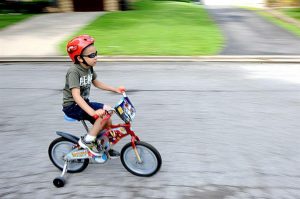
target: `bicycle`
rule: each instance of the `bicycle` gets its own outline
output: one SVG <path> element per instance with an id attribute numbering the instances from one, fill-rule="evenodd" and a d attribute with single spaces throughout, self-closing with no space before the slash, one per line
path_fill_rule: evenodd
<path id="1" fill-rule="evenodd" d="M 96 146 L 101 155 L 96 156 L 90 153 L 88 149 L 82 149 L 78 143 L 79 138 L 71 134 L 59 131 L 55 133 L 60 136 L 51 142 L 48 149 L 48 154 L 52 163 L 59 169 L 62 171 L 61 175 L 53 180 L 54 187 L 63 187 L 66 181 L 64 177 L 65 173 L 75 173 L 82 172 L 88 165 L 90 161 L 101 164 L 106 163 L 111 158 L 108 151 L 122 139 L 130 134 L 131 138 L 131 141 L 123 146 L 121 150 L 120 158 L 123 165 L 129 172 L 137 176 L 150 177 L 159 171 L 162 163 L 161 155 L 156 148 L 149 144 L 140 140 L 131 127 L 131 123 L 135 116 L 136 111 L 135 108 L 124 91 L 122 99 L 110 110 L 106 111 L 106 114 L 103 120 L 105 123 L 115 112 L 124 122 L 124 123 L 113 125 L 101 131 L 96 139 L 97 146 Z M 88 133 L 88 127 L 84 120 L 80 120 Z M 76 121 L 76 120 L 65 115 L 65 119 L 69 121 Z"/>

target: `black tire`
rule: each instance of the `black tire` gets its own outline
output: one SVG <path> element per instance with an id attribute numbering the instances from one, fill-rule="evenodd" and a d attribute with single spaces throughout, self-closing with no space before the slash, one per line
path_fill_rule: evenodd
<path id="1" fill-rule="evenodd" d="M 54 186 L 58 188 L 60 188 L 64 186 L 65 184 L 65 179 L 62 177 L 58 177 L 54 179 L 53 182 Z"/>
<path id="2" fill-rule="evenodd" d="M 63 169 L 63 163 L 61 163 L 63 160 L 61 156 L 61 159 L 55 159 L 55 157 L 53 157 L 54 150 L 55 150 L 57 145 L 65 143 L 66 144 L 72 145 L 77 144 L 65 138 L 61 137 L 56 139 L 49 145 L 48 152 L 48 154 L 51 161 L 56 167 L 62 171 Z M 77 163 L 73 162 L 69 162 L 68 164 L 68 168 L 67 172 L 70 173 L 77 173 L 82 171 L 87 167 L 89 163 L 89 159 L 88 159 L 77 160 L 82 162 Z M 70 167 L 70 164 L 74 164 L 73 165 L 77 164 L 78 166 L 74 168 Z M 79 165 L 80 163 L 81 165 L 81 166 Z"/>
<path id="3" fill-rule="evenodd" d="M 132 147 L 131 142 L 126 144 L 122 149 L 121 152 L 121 161 L 124 167 L 131 173 L 137 176 L 148 177 L 152 176 L 153 175 L 158 172 L 161 166 L 162 162 L 161 156 L 159 152 L 151 145 L 145 142 L 139 141 L 135 142 L 138 151 L 140 150 L 144 151 L 145 149 L 147 152 L 151 157 L 150 157 L 154 164 L 152 168 L 150 168 L 148 172 L 146 169 L 138 168 L 144 166 L 142 165 L 134 167 L 138 164 L 137 162 L 137 158 Z M 146 156 L 145 153 L 143 158 L 143 154 L 140 154 L 142 161 L 144 157 L 146 160 Z M 127 159 L 131 158 L 131 161 Z"/>

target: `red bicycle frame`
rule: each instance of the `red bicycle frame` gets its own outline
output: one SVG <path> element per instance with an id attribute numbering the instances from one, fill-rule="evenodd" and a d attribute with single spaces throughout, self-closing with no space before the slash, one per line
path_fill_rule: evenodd
<path id="1" fill-rule="evenodd" d="M 104 129 L 106 130 L 105 135 L 112 138 L 111 143 L 111 144 L 115 145 L 116 144 L 123 138 L 129 135 L 131 136 L 131 142 L 134 148 L 135 146 L 135 141 L 140 141 L 139 137 L 136 135 L 135 135 L 134 131 L 131 130 L 131 124 L 129 123 L 125 124 L 123 124 L 111 125 L 109 129 Z M 123 129 L 125 130 L 122 130 Z"/>

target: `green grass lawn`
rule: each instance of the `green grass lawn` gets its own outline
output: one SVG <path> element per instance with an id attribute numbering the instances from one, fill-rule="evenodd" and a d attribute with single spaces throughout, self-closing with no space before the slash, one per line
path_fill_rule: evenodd
<path id="1" fill-rule="evenodd" d="M 298 27 L 294 25 L 283 21 L 277 18 L 276 18 L 270 14 L 266 12 L 262 11 L 257 11 L 257 13 L 264 17 L 268 20 L 277 25 L 285 29 L 298 36 L 300 36 L 300 28 L 298 28 Z M 296 16 L 300 17 L 300 15 L 295 13 L 292 14 L 295 16 Z M 285 14 L 287 14 L 286 12 Z"/>
<path id="2" fill-rule="evenodd" d="M 34 14 L 0 14 L 0 29 L 2 29 L 8 26 L 23 20 L 28 18 L 32 16 Z"/>
<path id="3" fill-rule="evenodd" d="M 141 0 L 133 4 L 134 10 L 123 12 L 112 12 L 100 17 L 80 31 L 73 35 L 85 34 L 89 34 L 96 39 L 96 46 L 101 55 L 207 55 L 216 54 L 221 50 L 224 41 L 220 31 L 213 21 L 208 15 L 206 11 L 201 6 L 190 3 L 166 1 Z M 66 41 L 60 45 L 61 51 L 65 53 Z"/>
<path id="4" fill-rule="evenodd" d="M 300 20 L 300 8 L 289 8 L 287 9 L 282 9 L 281 11 L 285 14 L 293 18 Z"/>

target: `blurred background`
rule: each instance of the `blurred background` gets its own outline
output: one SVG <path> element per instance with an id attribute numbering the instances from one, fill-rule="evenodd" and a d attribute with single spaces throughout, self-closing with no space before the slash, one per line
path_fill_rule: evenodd
<path id="1" fill-rule="evenodd" d="M 130 5 L 134 0 L 84 0 L 86 1 L 78 0 L 1 0 L 0 7 L 2 13 L 10 12 L 19 13 L 31 13 L 54 12 L 87 11 L 103 11 L 124 10 L 128 10 Z M 289 6 L 298 7 L 300 4 L 299 0 L 195 0 L 208 5 L 236 5 L 243 6 L 266 7 L 284 7 Z M 182 1 L 188 2 L 191 0 L 177 0 Z"/>
<path id="2" fill-rule="evenodd" d="M 78 0 L 2 0 L 0 6 L 1 4 L 1 9 L 2 13 L 5 12 L 28 13 L 56 12 L 85 11 L 105 11 L 120 10 L 124 10 L 128 9 L 127 6 L 128 2 L 125 0 L 84 0 L 86 1 Z"/>
<path id="3" fill-rule="evenodd" d="M 300 32 L 300 0 L 178 0 L 172 1 L 152 0 L 32 0 L 2 0 L 0 4 L 0 41 L 2 45 L 0 56 L 49 56 L 66 55 L 65 48 L 65 43 L 77 34 L 90 34 L 97 40 L 96 45 L 101 51 L 101 55 L 170 55 L 175 56 L 220 55 L 285 55 L 290 54 L 295 55 L 300 53 L 298 48 Z M 271 35 L 272 39 L 265 36 Z M 292 50 L 287 50 L 288 46 Z"/>
<path id="4" fill-rule="evenodd" d="M 300 58 L 300 0 L 177 0 L 173 1 L 155 0 L 60 0 L 6 1 L 0 0 L 0 112 L 0 145 L 4 148 L 0 152 L 0 199 L 41 198 L 45 199 L 110 198 L 130 199 L 135 198 L 200 199 L 300 199 L 300 136 L 299 132 L 300 92 Z M 66 42 L 77 34 L 91 34 L 95 39 L 100 61 L 95 68 L 102 82 L 115 86 L 124 85 L 137 110 L 134 128 L 141 139 L 150 143 L 160 151 L 163 161 L 162 169 L 152 178 L 140 178 L 132 175 L 125 170 L 119 160 L 112 161 L 105 165 L 91 165 L 82 173 L 68 175 L 68 184 L 62 189 L 56 189 L 51 181 L 61 173 L 50 162 L 47 151 L 52 140 L 57 138 L 56 131 L 69 132 L 79 137 L 83 135 L 84 130 L 80 123 L 66 123 L 61 110 L 62 94 L 66 73 L 71 62 L 66 53 Z M 107 92 L 94 91 L 91 100 L 111 104 L 118 101 L 121 96 Z M 143 60 L 144 56 L 170 56 L 168 60 L 158 62 Z M 121 61 L 116 59 L 116 55 L 131 56 L 133 61 Z M 240 60 L 230 59 L 225 62 L 216 58 L 238 56 Z M 253 61 L 245 61 L 248 55 L 258 57 Z M 103 61 L 102 56 L 111 57 L 113 61 Z M 200 60 L 204 57 L 209 57 L 211 62 Z M 54 61 L 53 57 L 61 57 L 60 62 Z M 119 144 L 116 149 L 120 150 L 123 145 Z M 186 61 L 179 60 L 186 55 Z"/>

